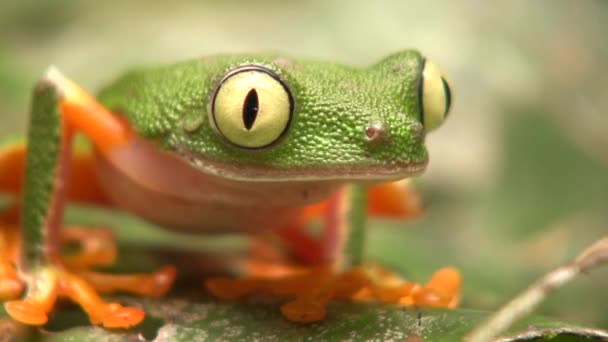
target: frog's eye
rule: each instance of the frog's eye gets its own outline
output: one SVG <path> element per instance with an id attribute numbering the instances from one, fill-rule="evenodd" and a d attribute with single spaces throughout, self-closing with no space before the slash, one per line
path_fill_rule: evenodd
<path id="1" fill-rule="evenodd" d="M 427 133 L 440 126 L 449 113 L 452 97 L 452 93 L 449 82 L 440 69 L 432 62 L 424 60 L 421 81 L 419 88 L 419 97 L 421 112 L 421 121 Z"/>
<path id="2" fill-rule="evenodd" d="M 264 67 L 251 65 L 240 67 L 229 72 L 222 78 L 214 93 L 211 103 L 211 111 L 212 121 L 217 131 L 231 143 L 240 147 L 249 148 L 260 148 L 268 146 L 279 140 L 287 130 L 293 114 L 293 98 L 286 84 L 272 71 Z"/>

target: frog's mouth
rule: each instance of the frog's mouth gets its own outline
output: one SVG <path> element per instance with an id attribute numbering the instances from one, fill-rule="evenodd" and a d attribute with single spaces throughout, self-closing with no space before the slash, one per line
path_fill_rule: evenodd
<path id="1" fill-rule="evenodd" d="M 268 166 L 253 166 L 233 165 L 216 161 L 202 160 L 191 155 L 186 157 L 189 163 L 195 168 L 204 173 L 225 179 L 237 181 L 256 182 L 301 182 L 316 181 L 373 182 L 394 181 L 418 175 L 425 170 L 428 160 L 414 163 L 396 163 L 376 165 L 356 166 L 341 166 L 325 167 L 321 166 L 301 168 L 283 168 Z"/>
<path id="2" fill-rule="evenodd" d="M 155 143 L 142 139 L 135 139 L 130 143 L 106 155 L 98 154 L 97 173 L 114 192 L 114 200 L 126 206 L 136 203 L 142 204 L 141 210 L 148 210 L 150 206 L 148 200 L 166 204 L 162 211 L 175 205 L 187 207 L 196 212 L 197 208 L 209 208 L 209 202 L 251 207 L 252 203 L 263 206 L 300 206 L 321 201 L 343 184 L 351 182 L 364 183 L 379 183 L 402 179 L 421 173 L 427 165 L 426 161 L 418 163 L 392 163 L 388 165 L 335 167 L 284 168 L 261 166 L 243 166 L 207 160 L 193 154 L 169 153 L 158 149 Z M 159 210 L 155 210 L 149 215 L 156 215 Z"/>

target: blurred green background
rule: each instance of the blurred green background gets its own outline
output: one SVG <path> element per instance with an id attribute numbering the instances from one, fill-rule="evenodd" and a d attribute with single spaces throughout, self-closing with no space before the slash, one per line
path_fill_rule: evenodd
<path id="1" fill-rule="evenodd" d="M 455 98 L 452 114 L 443 127 L 428 137 L 431 160 L 428 172 L 416 182 L 428 207 L 423 218 L 413 223 L 375 221 L 369 248 L 370 258 L 384 262 L 419 280 L 425 280 L 436 268 L 450 264 L 463 269 L 465 282 L 463 307 L 494 309 L 547 270 L 573 258 L 582 248 L 608 232 L 608 112 L 608 1 L 535 1 L 515 0 L 489 1 L 318 0 L 302 1 L 133 1 L 129 2 L 75 1 L 0 1 L 0 137 L 25 131 L 30 89 L 48 65 L 53 64 L 88 90 L 95 91 L 131 66 L 171 62 L 208 54 L 276 50 L 292 55 L 336 60 L 357 65 L 370 64 L 387 54 L 410 46 L 419 49 L 444 69 L 454 84 Z M 601 270 L 585 276 L 559 292 L 540 308 L 540 313 L 576 323 L 608 329 L 608 270 Z"/>

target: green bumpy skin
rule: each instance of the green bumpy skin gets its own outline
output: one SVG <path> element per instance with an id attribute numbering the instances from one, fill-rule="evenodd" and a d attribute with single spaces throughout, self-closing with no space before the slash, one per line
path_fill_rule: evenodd
<path id="1" fill-rule="evenodd" d="M 173 151 L 185 151 L 199 160 L 220 162 L 235 166 L 243 165 L 267 168 L 293 169 L 344 168 L 401 164 L 426 164 L 428 156 L 424 143 L 424 129 L 419 118 L 421 110 L 418 95 L 423 59 L 419 52 L 411 50 L 396 53 L 367 68 L 358 68 L 327 62 L 293 60 L 270 54 L 210 57 L 162 67 L 141 69 L 131 72 L 100 92 L 98 101 L 112 110 L 125 115 L 135 131 L 143 137 L 156 140 L 167 149 Z M 250 64 L 261 65 L 274 71 L 289 86 L 295 102 L 295 109 L 290 127 L 281 141 L 271 146 L 257 150 L 239 148 L 220 140 L 209 121 L 209 102 L 218 83 L 225 74 L 236 67 Z M 384 128 L 383 139 L 370 143 L 365 128 L 379 125 Z"/>
<path id="2" fill-rule="evenodd" d="M 26 175 L 27 184 L 24 189 L 23 202 L 27 204 L 22 212 L 23 240 L 24 241 L 21 262 L 23 268 L 35 267 L 45 258 L 44 243 L 46 236 L 46 228 L 52 208 L 51 202 L 54 194 L 53 187 L 56 183 L 59 170 L 58 165 L 62 141 L 62 128 L 60 120 L 59 108 L 56 104 L 59 96 L 57 88 L 43 79 L 35 87 L 31 113 L 31 123 L 28 134 L 28 147 Z"/>

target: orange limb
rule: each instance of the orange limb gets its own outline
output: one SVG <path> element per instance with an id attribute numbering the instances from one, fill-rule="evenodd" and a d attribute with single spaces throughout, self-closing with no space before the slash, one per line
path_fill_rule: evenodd
<path id="1" fill-rule="evenodd" d="M 413 188 L 409 179 L 403 180 L 371 186 L 368 190 L 367 213 L 372 216 L 377 217 L 386 217 L 404 219 L 417 217 L 422 213 L 423 207 L 421 198 Z M 310 205 L 302 209 L 301 218 L 300 222 L 305 222 L 323 216 L 327 209 L 328 201 L 322 201 L 322 202 Z"/>
<path id="2" fill-rule="evenodd" d="M 378 216 L 405 219 L 418 217 L 422 212 L 422 202 L 419 196 L 413 189 L 409 180 L 405 179 L 397 182 L 387 183 L 371 187 L 368 191 L 368 204 L 367 211 L 372 216 Z"/>
<path id="3" fill-rule="evenodd" d="M 22 143 L 13 143 L 0 149 L 0 192 L 9 193 L 20 193 L 22 188 L 24 176 L 25 164 L 25 144 L 21 142 Z"/>
<path id="4" fill-rule="evenodd" d="M 279 229 L 275 232 L 280 238 L 285 245 L 290 254 L 297 260 L 309 265 L 320 265 L 323 261 L 323 252 L 321 244 L 319 240 L 312 237 L 299 226 L 289 226 Z"/>
<path id="5" fill-rule="evenodd" d="M 69 164 L 70 172 L 68 194 L 68 199 L 79 202 L 105 206 L 110 206 L 109 201 L 97 182 L 94 173 L 94 154 L 92 149 L 77 149 L 72 153 Z M 0 149 L 0 192 L 16 194 L 21 193 L 23 189 L 25 169 L 25 160 L 27 152 L 26 146 L 24 142 L 18 142 Z"/>
<path id="6" fill-rule="evenodd" d="M 59 104 L 64 120 L 75 130 L 83 133 L 94 142 L 97 149 L 104 153 L 108 153 L 115 149 L 125 145 L 133 138 L 129 126 L 121 119 L 109 111 L 101 105 L 91 96 L 76 84 L 62 75 L 56 69 L 52 69 L 46 74 L 47 79 L 57 85 L 62 92 L 63 97 Z"/>
<path id="7" fill-rule="evenodd" d="M 294 256 L 297 261 L 310 265 L 318 265 L 326 262 L 330 262 L 337 246 L 336 238 L 341 235 L 339 222 L 333 225 L 326 222 L 332 221 L 327 217 L 337 210 L 331 206 L 336 206 L 340 200 L 339 195 L 335 195 L 327 200 L 303 208 L 298 221 L 294 224 L 279 229 L 274 231 L 285 245 L 290 254 Z M 401 219 L 408 219 L 418 217 L 422 212 L 422 203 L 420 197 L 413 189 L 408 179 L 400 181 L 378 185 L 369 188 L 368 192 L 367 211 L 370 216 L 377 216 Z M 312 220 L 323 218 L 325 222 L 322 238 L 311 237 L 304 229 Z"/>
<path id="8" fill-rule="evenodd" d="M 89 230 L 78 227 L 71 229 L 61 229 L 61 215 L 66 199 L 104 205 L 110 204 L 95 181 L 93 150 L 81 151 L 77 149 L 72 153 L 71 145 L 75 133 L 83 133 L 92 140 L 96 150 L 105 155 L 129 142 L 134 137 L 128 126 L 122 120 L 105 109 L 74 83 L 64 77 L 52 68 L 41 83 L 45 86 L 51 86 L 58 90 L 59 96 L 57 100 L 63 126 L 61 148 L 57 165 L 57 180 L 45 223 L 46 241 L 43 247 L 46 254 L 43 261 L 27 270 L 23 280 L 28 285 L 24 299 L 6 302 L 5 307 L 10 316 L 23 323 L 35 325 L 44 324 L 58 297 L 66 297 L 80 305 L 88 315 L 92 323 L 112 328 L 126 328 L 140 323 L 144 317 L 143 310 L 105 302 L 96 291 L 127 291 L 150 296 L 160 296 L 167 292 L 175 278 L 175 268 L 164 267 L 152 274 L 120 275 L 107 275 L 90 271 L 89 266 L 111 264 L 116 257 L 116 247 L 112 236 L 103 230 Z M 26 153 L 25 144 L 13 144 L 10 148 L 0 151 L 0 191 L 18 194 L 23 188 Z M 0 257 L 0 282 L 0 293 L 5 279 L 12 280 L 15 273 L 16 253 L 10 252 Z M 81 244 L 80 251 L 75 255 L 64 256 L 59 253 L 59 246 L 75 241 Z M 20 242 L 18 238 L 12 239 L 10 232 L 20 230 L 2 229 L 0 233 L 0 242 L 18 246 Z M 12 209 L 2 215 L 11 227 L 18 227 L 18 209 Z M 14 298 L 15 293 L 7 290 L 4 294 Z"/>
<path id="9" fill-rule="evenodd" d="M 340 189 L 323 202 L 307 207 L 303 209 L 298 220 L 295 224 L 274 231 L 286 247 L 288 251 L 297 261 L 302 262 L 308 265 L 325 265 L 335 263 L 337 255 L 343 242 L 343 238 L 345 226 L 345 219 L 341 212 L 345 197 L 348 195 L 345 189 Z M 324 224 L 322 233 L 320 237 L 313 237 L 304 230 L 311 220 L 321 218 Z"/>
<path id="10" fill-rule="evenodd" d="M 11 210 L 9 210 L 7 215 L 0 218 L 0 300 L 5 300 L 14 298 L 18 296 L 24 291 L 25 285 L 19 278 L 13 262 L 17 257 L 19 246 L 19 230 L 17 225 L 10 222 L 11 220 L 10 216 L 12 216 Z"/>
<path id="11" fill-rule="evenodd" d="M 117 257 L 118 252 L 112 231 L 101 229 L 96 229 L 72 226 L 64 228 L 61 233 L 61 240 L 62 244 L 66 244 L 75 242 L 80 244 L 80 248 L 79 253 L 71 255 L 65 255 L 61 257 L 64 265 L 71 269 L 85 269 L 92 266 L 110 265 L 114 263 Z"/>
<path id="12" fill-rule="evenodd" d="M 176 269 L 172 266 L 164 266 L 150 274 L 137 274 L 111 275 L 87 270 L 90 266 L 107 265 L 113 264 L 117 256 L 117 248 L 112 231 L 101 229 L 91 229 L 80 227 L 68 227 L 62 231 L 62 243 L 79 242 L 81 246 L 80 252 L 74 255 L 62 256 L 62 260 L 68 269 L 72 270 L 82 278 L 87 281 L 100 292 L 111 293 L 122 291 L 143 296 L 154 297 L 162 297 L 168 292 L 176 277 Z"/>
<path id="13" fill-rule="evenodd" d="M 93 285 L 95 289 L 105 293 L 113 293 L 118 291 L 122 291 L 143 296 L 152 297 L 162 297 L 169 291 L 176 277 L 176 269 L 172 266 L 163 266 L 155 272 L 150 274 L 138 274 L 116 275 L 110 275 L 97 272 L 88 271 L 79 273 L 79 275 Z"/>

